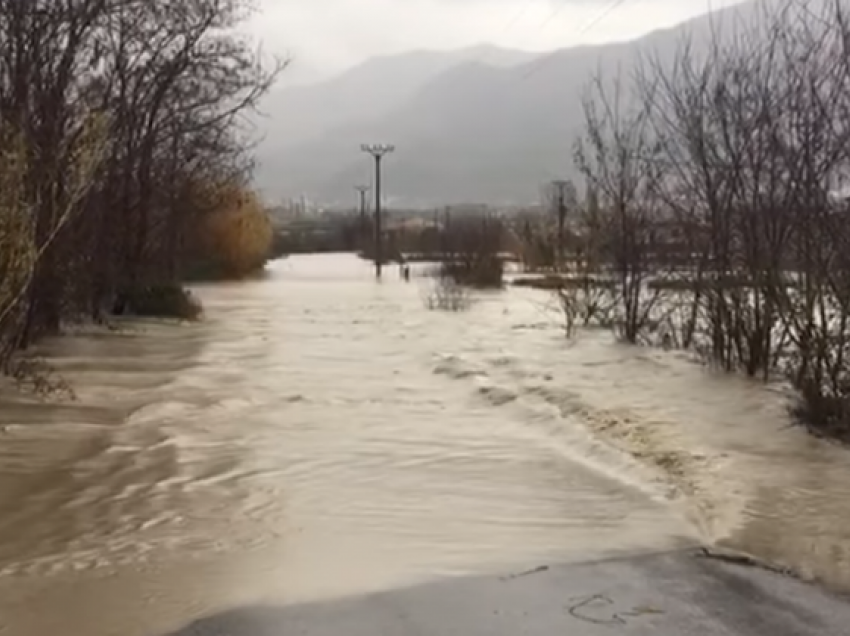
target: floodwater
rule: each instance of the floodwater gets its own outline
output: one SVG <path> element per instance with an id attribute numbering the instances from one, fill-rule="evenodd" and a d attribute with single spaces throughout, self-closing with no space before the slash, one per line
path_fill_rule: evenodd
<path id="1" fill-rule="evenodd" d="M 208 317 L 198 326 L 128 323 L 121 332 L 86 332 L 43 344 L 41 352 L 73 387 L 77 400 L 45 403 L 4 390 L 0 399 L 0 635 L 162 636 L 200 616 L 245 605 L 284 603 L 362 593 L 440 577 L 487 572 L 507 573 L 545 564 L 674 549 L 711 541 L 743 550 L 832 585 L 850 587 L 850 453 L 790 429 L 782 394 L 757 384 L 709 374 L 681 355 L 620 346 L 601 331 L 566 341 L 545 294 L 524 289 L 480 296 L 465 313 L 426 312 L 427 285 L 417 280 L 405 285 L 392 267 L 376 285 L 366 264 L 346 255 L 294 257 L 272 264 L 263 281 L 200 287 Z"/>

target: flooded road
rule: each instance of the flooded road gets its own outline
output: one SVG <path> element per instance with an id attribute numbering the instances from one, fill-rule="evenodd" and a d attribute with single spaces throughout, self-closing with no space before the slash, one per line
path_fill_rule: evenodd
<path id="1" fill-rule="evenodd" d="M 160 636 L 202 615 L 242 605 L 338 597 L 460 574 L 507 572 L 540 565 L 679 548 L 712 539 L 767 556 L 835 584 L 850 580 L 850 455 L 788 429 L 784 406 L 777 393 L 735 379 L 711 377 L 680 356 L 622 347 L 600 333 L 566 343 L 544 295 L 526 290 L 483 296 L 465 313 L 426 312 L 421 284 L 400 282 L 391 268 L 380 286 L 372 280 L 368 265 L 348 256 L 297 257 L 272 264 L 265 280 L 198 288 L 208 314 L 204 324 L 180 327 L 138 322 L 119 333 L 87 333 L 43 344 L 42 351 L 75 389 L 77 401 L 47 405 L 4 391 L 0 410 L 0 635 L 37 636 L 49 633 Z"/>

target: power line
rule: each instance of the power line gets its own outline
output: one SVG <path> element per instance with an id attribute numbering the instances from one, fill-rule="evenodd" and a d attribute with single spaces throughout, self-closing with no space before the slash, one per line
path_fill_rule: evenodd
<path id="1" fill-rule="evenodd" d="M 577 35 L 582 35 L 598 24 L 614 11 L 621 7 L 627 0 L 614 0 L 609 6 L 578 31 Z M 555 57 L 560 50 L 558 49 L 538 58 L 520 78 L 521 81 L 525 81 L 536 73 Z M 567 5 L 563 2 L 544 24 L 544 26 L 553 18 Z"/>
<path id="2" fill-rule="evenodd" d="M 568 4 L 568 0 L 561 0 L 559 4 L 555 6 L 541 24 L 536 29 L 535 35 L 540 32 L 559 15 Z M 528 0 L 510 23 L 509 26 L 513 26 L 525 13 L 529 6 L 532 4 L 533 0 Z M 503 35 L 508 29 L 506 28 L 499 36 Z M 519 46 L 520 48 L 525 45 L 524 44 Z"/>
<path id="3" fill-rule="evenodd" d="M 525 15 L 529 8 L 536 0 L 527 0 L 519 9 L 504 25 L 493 41 L 498 40 L 514 27 Z M 477 60 L 472 61 L 484 62 L 494 49 L 488 48 L 484 54 Z"/>
<path id="4" fill-rule="evenodd" d="M 504 35 L 520 21 L 525 14 L 533 2 L 533 0 L 527 0 L 521 7 L 513 17 L 508 22 L 503 28 L 497 37 L 500 37 Z"/>
<path id="5" fill-rule="evenodd" d="M 569 3 L 565 0 L 561 0 L 561 2 L 552 10 L 547 18 L 538 26 L 537 33 L 541 31 L 557 17 L 558 17 L 567 5 Z"/>
<path id="6" fill-rule="evenodd" d="M 498 40 L 517 24 L 526 14 L 531 5 L 535 3 L 535 0 L 527 0 L 506 23 L 498 34 L 495 39 Z M 569 3 L 568 0 L 560 0 L 560 2 L 551 10 L 549 14 L 537 28 L 535 32 L 535 35 L 542 31 L 556 18 L 562 13 Z M 604 12 L 590 23 L 584 27 L 580 34 L 585 32 L 594 26 L 609 13 L 610 13 L 626 0 L 615 0 L 614 4 L 608 7 Z M 553 53 L 545 54 L 534 62 L 531 70 L 527 75 L 522 77 L 523 80 L 533 74 Z M 492 52 L 492 48 L 487 50 L 484 54 L 475 61 L 481 62 L 485 61 Z M 521 48 L 526 44 L 524 43 L 518 46 Z"/>

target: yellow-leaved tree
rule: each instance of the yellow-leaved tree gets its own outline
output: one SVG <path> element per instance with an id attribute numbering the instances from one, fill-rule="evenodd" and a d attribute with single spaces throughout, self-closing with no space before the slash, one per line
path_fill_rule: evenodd
<path id="1" fill-rule="evenodd" d="M 273 230 L 270 219 L 257 195 L 237 184 L 225 183 L 213 188 L 211 211 L 204 216 L 199 230 L 201 246 L 204 259 L 213 262 L 217 275 L 226 278 L 240 278 L 256 273 L 262 269 L 269 257 L 273 238 Z"/>

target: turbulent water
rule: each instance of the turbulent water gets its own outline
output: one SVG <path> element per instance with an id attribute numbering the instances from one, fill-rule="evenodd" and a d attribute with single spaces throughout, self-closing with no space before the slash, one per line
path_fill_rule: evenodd
<path id="1" fill-rule="evenodd" d="M 363 262 L 337 255 L 293 258 L 273 264 L 263 281 L 198 288 L 208 316 L 200 326 L 130 323 L 118 332 L 87 332 L 44 344 L 41 352 L 77 392 L 75 402 L 42 402 L 4 390 L 0 410 L 0 634 L 39 636 L 50 633 L 161 636 L 201 615 L 246 605 L 293 602 L 410 584 L 431 578 L 483 572 L 507 572 L 549 563 L 673 549 L 715 540 L 836 585 L 850 586 L 850 452 L 816 441 L 789 427 L 782 395 L 757 384 L 708 374 L 681 355 L 619 346 L 605 333 L 587 333 L 568 343 L 544 294 L 526 290 L 479 296 L 466 313 L 426 312 L 427 284 L 402 282 L 392 268 L 378 285 Z"/>

